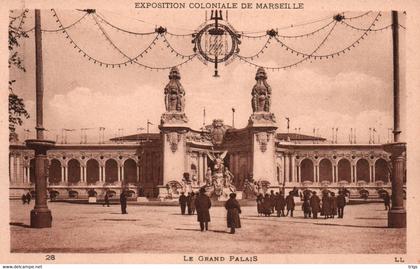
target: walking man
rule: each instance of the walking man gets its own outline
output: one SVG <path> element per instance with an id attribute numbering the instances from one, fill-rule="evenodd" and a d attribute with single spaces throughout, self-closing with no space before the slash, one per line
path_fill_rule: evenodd
<path id="1" fill-rule="evenodd" d="M 181 214 L 184 215 L 185 215 L 185 211 L 187 203 L 187 198 L 184 194 L 184 192 L 181 192 L 181 194 L 179 198 L 179 202 L 181 210 Z"/>
<path id="2" fill-rule="evenodd" d="M 207 231 L 208 229 L 208 222 L 210 222 L 210 217 L 209 210 L 211 207 L 211 203 L 210 199 L 205 193 L 205 188 L 201 188 L 198 195 L 195 200 L 195 205 L 197 212 L 197 220 L 200 224 L 200 229 L 203 233 L 204 229 Z"/>
<path id="3" fill-rule="evenodd" d="M 290 191 L 288 196 L 286 197 L 286 201 L 287 211 L 286 216 L 288 216 L 290 210 L 290 217 L 293 217 L 293 213 L 295 206 L 294 198 L 293 193 L 294 192 Z"/>
<path id="4" fill-rule="evenodd" d="M 385 192 L 384 197 L 383 195 L 384 199 L 383 197 L 384 200 L 385 210 L 390 210 L 390 197 L 388 193 L 389 192 Z"/>
<path id="5" fill-rule="evenodd" d="M 344 208 L 346 204 L 346 201 L 345 196 L 341 190 L 338 193 L 337 200 L 338 218 L 343 218 L 344 212 Z"/>
<path id="6" fill-rule="evenodd" d="M 105 206 L 110 207 L 109 198 L 108 192 L 107 191 L 104 197 L 104 202 L 103 206 L 107 205 Z"/>
<path id="7" fill-rule="evenodd" d="M 317 220 L 318 214 L 320 211 L 320 198 L 317 196 L 316 191 L 313 191 L 312 195 L 310 199 L 310 205 L 312 212 L 313 218 Z"/>
<path id="8" fill-rule="evenodd" d="M 236 199 L 236 194 L 234 193 L 229 194 L 230 197 L 225 204 L 225 207 L 227 211 L 227 227 L 230 228 L 230 234 L 234 234 L 235 232 L 235 228 L 241 228 L 240 218 L 239 214 L 241 214 L 241 209 L 239 203 Z"/>
<path id="9" fill-rule="evenodd" d="M 125 190 L 124 189 L 120 195 L 120 201 L 122 214 L 128 214 L 126 210 L 127 208 L 127 195 Z"/>

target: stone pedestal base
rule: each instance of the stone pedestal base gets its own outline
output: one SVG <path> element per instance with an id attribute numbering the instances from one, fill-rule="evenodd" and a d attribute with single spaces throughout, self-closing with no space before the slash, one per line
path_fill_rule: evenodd
<path id="1" fill-rule="evenodd" d="M 97 198 L 95 197 L 89 197 L 88 200 L 89 203 L 96 203 L 97 202 Z"/>
<path id="2" fill-rule="evenodd" d="M 388 213 L 388 228 L 406 228 L 406 210 L 404 209 L 391 209 Z"/>
<path id="3" fill-rule="evenodd" d="M 38 210 L 40 209 L 33 209 L 32 211 L 31 209 L 30 220 L 30 224 L 31 228 L 48 228 L 52 227 L 52 215 L 50 210 L 48 209 Z"/>
<path id="4" fill-rule="evenodd" d="M 137 202 L 148 202 L 148 199 L 145 197 L 137 197 Z"/>

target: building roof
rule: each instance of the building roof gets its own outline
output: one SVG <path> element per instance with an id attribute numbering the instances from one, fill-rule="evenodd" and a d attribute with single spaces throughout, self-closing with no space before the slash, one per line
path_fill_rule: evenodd
<path id="1" fill-rule="evenodd" d="M 296 133 L 277 133 L 276 136 L 277 139 L 282 140 L 288 140 L 288 136 L 289 137 L 291 141 L 295 140 L 301 140 L 322 141 L 326 141 L 326 139 L 325 138 L 313 136 Z"/>
<path id="2" fill-rule="evenodd" d="M 139 133 L 137 134 L 130 135 L 119 137 L 115 137 L 110 139 L 110 141 L 132 141 L 145 140 L 149 139 L 152 140 L 156 140 L 160 139 L 160 133 Z"/>

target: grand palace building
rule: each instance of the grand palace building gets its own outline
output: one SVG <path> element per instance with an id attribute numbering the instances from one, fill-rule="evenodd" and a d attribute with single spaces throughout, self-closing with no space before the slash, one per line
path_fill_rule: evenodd
<path id="1" fill-rule="evenodd" d="M 144 133 L 112 138 L 105 143 L 95 144 L 57 144 L 47 152 L 48 164 L 48 186 L 49 194 L 61 199 L 78 198 L 86 198 L 92 196 L 102 197 L 107 191 L 117 196 L 123 187 L 127 189 L 132 197 L 144 196 L 150 198 L 170 199 L 176 197 L 178 190 L 190 185 L 194 189 L 209 183 L 209 178 L 214 171 L 215 158 L 221 159 L 232 175 L 232 184 L 237 192 L 244 192 L 249 182 L 257 182 L 264 187 L 258 191 L 279 190 L 283 188 L 288 191 L 296 187 L 300 190 L 317 190 L 346 188 L 353 197 L 377 197 L 380 191 L 391 191 L 390 176 L 390 154 L 384 151 L 384 146 L 380 144 L 339 144 L 328 141 L 324 138 L 294 133 L 278 133 L 275 115 L 270 110 L 271 104 L 271 88 L 267 82 L 267 75 L 263 69 L 258 70 L 255 78 L 256 82 L 252 89 L 252 113 L 245 128 L 239 129 L 224 124 L 223 120 L 217 119 L 200 130 L 191 129 L 185 112 L 185 91 L 181 84 L 179 71 L 173 67 L 169 76 L 170 80 L 164 90 L 166 108 L 162 115 L 159 133 Z M 9 156 L 10 164 L 10 197 L 19 197 L 24 193 L 34 190 L 34 152 L 26 147 L 25 143 L 11 143 Z"/>

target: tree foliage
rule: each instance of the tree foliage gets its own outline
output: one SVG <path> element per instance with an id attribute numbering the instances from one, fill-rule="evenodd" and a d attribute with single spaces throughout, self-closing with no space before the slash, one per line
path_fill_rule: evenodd
<path id="1" fill-rule="evenodd" d="M 9 56 L 8 63 L 9 69 L 16 68 L 21 71 L 26 72 L 23 62 L 17 50 L 20 46 L 20 38 L 28 38 L 27 33 L 22 30 L 22 26 L 26 17 L 26 10 L 19 16 L 10 18 L 8 31 L 9 35 L 8 45 L 9 51 Z M 28 119 L 30 116 L 28 112 L 25 107 L 24 100 L 14 93 L 13 84 L 17 81 L 13 80 L 9 80 L 9 86 L 8 84 L 9 94 L 9 104 L 8 108 L 9 114 L 9 141 L 17 137 L 16 130 L 16 126 L 21 126 L 23 123 L 23 119 Z M 17 26 L 15 25 L 17 21 L 19 22 Z"/>

